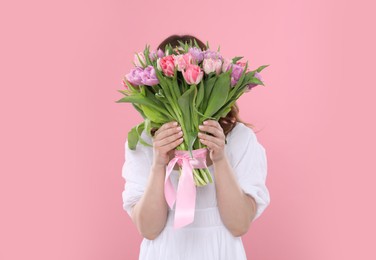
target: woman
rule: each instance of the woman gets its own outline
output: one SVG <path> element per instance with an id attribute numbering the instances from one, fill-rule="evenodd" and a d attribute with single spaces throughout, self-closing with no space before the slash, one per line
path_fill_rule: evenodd
<path id="1" fill-rule="evenodd" d="M 248 230 L 252 221 L 259 217 L 271 201 L 266 184 L 267 164 L 265 149 L 258 141 L 252 126 L 240 120 L 238 107 L 236 103 L 225 118 L 221 118 L 218 122 L 214 120 L 206 120 L 200 128 L 199 138 L 201 143 L 208 147 L 207 164 L 214 182 L 201 187 L 196 187 L 196 209 L 193 223 L 176 230 L 173 227 L 175 205 L 171 211 L 164 197 L 164 186 L 166 167 L 168 163 L 174 156 L 174 150 L 183 140 L 183 135 L 176 122 L 165 123 L 150 136 L 142 131 L 142 138 L 153 144 L 153 148 L 138 143 L 135 150 L 129 150 L 127 140 L 125 146 L 125 155 L 126 159 L 122 171 L 122 175 L 126 182 L 123 194 L 123 206 L 135 224 L 139 232 L 144 238 L 140 247 L 139 259 L 168 260 L 173 259 L 206 260 L 233 259 L 238 260 L 247 259 L 241 238 Z M 177 39 L 183 42 L 195 39 L 204 51 L 207 47 L 198 39 L 189 35 L 181 36 L 173 35 L 162 42 L 158 48 L 164 50 L 165 45 L 169 43 L 174 47 L 179 46 Z M 170 177 L 176 191 L 178 180 L 178 165 L 176 164 Z"/>

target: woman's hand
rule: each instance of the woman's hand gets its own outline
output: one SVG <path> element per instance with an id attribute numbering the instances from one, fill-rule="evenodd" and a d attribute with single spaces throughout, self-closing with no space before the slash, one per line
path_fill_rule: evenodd
<path id="1" fill-rule="evenodd" d="M 225 135 L 223 130 L 218 121 L 212 120 L 207 120 L 202 123 L 205 125 L 200 125 L 199 128 L 201 131 L 209 133 L 213 135 L 209 135 L 201 132 L 197 133 L 201 143 L 207 146 L 210 152 L 210 157 L 213 163 L 214 163 L 221 160 L 225 158 L 225 150 L 224 152 L 225 144 Z"/>
<path id="2" fill-rule="evenodd" d="M 180 126 L 178 126 L 178 123 L 174 121 L 163 124 L 155 133 L 153 139 L 153 150 L 154 154 L 153 159 L 153 164 L 156 166 L 166 166 L 170 159 L 170 151 L 175 148 L 183 142 L 183 133 Z"/>

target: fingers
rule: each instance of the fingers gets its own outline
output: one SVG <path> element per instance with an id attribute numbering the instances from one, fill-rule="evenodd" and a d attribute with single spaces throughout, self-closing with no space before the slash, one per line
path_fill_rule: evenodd
<path id="1" fill-rule="evenodd" d="M 159 138 L 156 142 L 157 142 L 159 146 L 163 146 L 175 141 L 176 140 L 182 138 L 183 134 L 183 132 L 177 128 L 173 128 L 171 129 L 165 130 L 164 132 L 160 133 Z"/>
<path id="2" fill-rule="evenodd" d="M 208 121 L 204 121 L 203 125 L 200 125 L 199 128 L 201 131 L 210 133 L 216 137 L 219 138 L 225 138 L 225 135 L 221 126 L 218 121 L 212 120 L 206 120 Z"/>
<path id="3" fill-rule="evenodd" d="M 199 128 L 201 131 L 206 132 L 212 134 L 212 135 L 207 134 L 200 132 L 198 133 L 198 137 L 199 137 L 202 143 L 208 146 L 208 148 L 214 149 L 218 149 L 225 146 L 225 135 L 222 128 L 218 122 L 214 120 L 208 120 L 204 122 L 204 125 L 200 125 Z"/>
<path id="4" fill-rule="evenodd" d="M 224 147 L 225 143 L 224 139 L 211 136 L 206 134 L 200 133 L 198 133 L 198 137 L 199 137 L 203 144 L 207 145 L 209 147 L 211 146 L 208 144 L 212 143 L 215 147 L 212 148 L 217 148 Z"/>
<path id="5" fill-rule="evenodd" d="M 167 152 L 175 148 L 180 144 L 182 143 L 184 139 L 183 138 L 183 137 L 180 138 L 166 145 L 162 146 L 163 150 L 164 148 L 166 152 Z"/>
<path id="6" fill-rule="evenodd" d="M 163 129 L 162 126 L 160 131 L 155 138 L 158 142 L 160 140 L 169 139 L 166 141 L 170 142 L 176 139 L 177 138 L 169 138 L 169 137 L 180 133 L 181 131 L 182 133 L 181 128 L 180 126 L 176 126 L 172 125 L 173 126 L 168 126 Z"/>
<path id="7" fill-rule="evenodd" d="M 216 143 L 206 139 L 200 139 L 201 142 L 208 147 L 209 150 L 221 150 L 221 146 L 217 145 Z"/>
<path id="8" fill-rule="evenodd" d="M 173 128 L 171 127 L 175 127 L 179 124 L 175 121 L 172 121 L 164 124 L 155 132 L 154 137 L 155 137 L 160 133 L 164 131 L 166 129 Z"/>
<path id="9" fill-rule="evenodd" d="M 177 122 L 173 121 L 162 125 L 156 132 L 154 136 L 154 146 L 158 148 L 159 149 L 163 150 L 163 152 L 167 152 L 171 150 L 183 142 L 183 133 L 180 126 L 177 125 Z"/>

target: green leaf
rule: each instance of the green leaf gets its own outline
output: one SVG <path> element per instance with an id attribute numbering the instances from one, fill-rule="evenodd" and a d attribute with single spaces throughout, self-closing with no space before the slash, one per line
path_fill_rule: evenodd
<path id="1" fill-rule="evenodd" d="M 195 103 L 195 106 L 198 110 L 203 100 L 204 96 L 204 85 L 203 80 L 201 80 L 199 85 L 198 87 L 198 91 Z"/>
<path id="2" fill-rule="evenodd" d="M 187 136 L 186 135 L 186 139 L 188 146 L 191 150 L 193 144 L 196 136 L 193 131 L 194 131 L 193 127 L 194 120 L 192 110 L 194 93 L 196 85 L 192 84 L 189 89 L 185 92 L 183 94 L 178 100 L 179 108 L 180 106 L 181 111 L 183 111 L 182 115 Z"/>
<path id="3" fill-rule="evenodd" d="M 204 121 L 206 120 L 204 119 L 210 119 L 215 120 L 215 117 L 207 116 L 203 114 L 195 107 L 194 108 L 194 112 L 201 116 L 198 120 L 199 120 L 199 124 L 200 124 Z"/>
<path id="4" fill-rule="evenodd" d="M 148 45 L 146 45 L 146 46 L 143 53 L 144 53 L 145 59 L 147 64 L 146 65 L 146 66 L 152 64 L 152 63 L 149 57 L 150 49 L 149 51 L 150 46 Z"/>
<path id="5" fill-rule="evenodd" d="M 160 83 L 159 84 L 163 91 L 163 92 L 167 99 L 168 101 L 169 99 L 170 103 L 173 98 L 174 97 L 170 91 L 171 87 L 170 87 L 172 83 L 171 84 L 171 79 L 168 78 L 161 74 L 163 73 L 158 70 L 156 70 L 156 75 Z"/>
<path id="6" fill-rule="evenodd" d="M 169 113 L 165 110 L 162 108 L 158 106 L 151 100 L 146 98 L 140 94 L 137 94 L 133 95 L 124 97 L 116 102 L 116 103 L 125 102 L 132 103 L 136 103 L 141 105 L 145 105 L 151 108 L 168 117 L 170 117 Z"/>
<path id="7" fill-rule="evenodd" d="M 185 42 L 184 44 L 181 40 L 177 40 L 180 46 L 180 47 L 184 48 L 185 46 Z"/>
<path id="8" fill-rule="evenodd" d="M 160 101 L 165 104 L 169 104 L 170 103 L 164 94 L 163 89 L 158 89 L 160 90 L 156 93 L 155 94 L 155 98 L 159 100 Z"/>
<path id="9" fill-rule="evenodd" d="M 151 122 L 149 118 L 145 118 L 144 123 L 144 128 L 147 134 L 151 137 L 152 137 L 151 132 L 151 127 L 152 129 L 151 124 Z"/>
<path id="10" fill-rule="evenodd" d="M 224 73 L 220 74 L 217 81 L 216 81 L 209 99 L 207 107 L 204 114 L 207 116 L 211 116 L 219 110 L 226 102 L 230 89 L 231 80 L 229 71 Z"/>
<path id="11" fill-rule="evenodd" d="M 123 90 L 116 90 L 119 92 L 125 95 L 129 95 L 132 94 L 132 91 L 131 91 L 127 89 Z"/>
<path id="12" fill-rule="evenodd" d="M 146 90 L 144 85 L 140 85 L 139 87 L 141 91 L 141 93 L 140 91 L 141 95 L 145 97 L 146 95 Z"/>
<path id="13" fill-rule="evenodd" d="M 264 85 L 264 83 L 260 80 L 259 79 L 254 77 L 255 78 L 251 78 L 248 82 L 250 82 L 246 84 L 253 84 Z"/>
<path id="14" fill-rule="evenodd" d="M 201 48 L 198 44 L 195 38 L 194 40 L 193 38 L 195 47 L 201 50 Z"/>
<path id="15" fill-rule="evenodd" d="M 165 96 L 163 92 L 163 89 L 159 89 L 157 93 L 155 93 L 155 96 L 159 98 L 165 98 Z"/>
<path id="16" fill-rule="evenodd" d="M 128 145 L 129 149 L 134 150 L 135 150 L 136 146 L 138 142 L 139 136 L 136 130 L 136 128 L 137 126 L 133 127 L 128 133 Z"/>
<path id="17" fill-rule="evenodd" d="M 255 70 L 259 73 L 265 68 L 269 66 L 270 65 L 263 65 L 261 66 L 257 69 Z"/>
<path id="18" fill-rule="evenodd" d="M 164 123 L 168 121 L 169 119 L 170 118 L 163 115 L 163 114 L 156 110 L 146 105 L 141 105 L 141 107 L 143 111 L 147 118 L 148 118 L 153 121 L 157 123 Z"/>
<path id="19" fill-rule="evenodd" d="M 162 124 L 160 123 L 156 123 L 147 118 L 144 120 L 145 124 L 145 130 L 147 134 L 151 137 L 152 137 L 151 132 L 152 128 L 158 128 L 162 126 Z"/>
<path id="20" fill-rule="evenodd" d="M 205 111 L 207 107 L 208 103 L 208 102 L 210 99 L 211 92 L 216 81 L 218 77 L 214 76 L 212 77 L 207 79 L 204 83 L 204 98 L 201 107 L 199 108 L 203 110 L 200 111 Z"/>
<path id="21" fill-rule="evenodd" d="M 163 102 L 159 99 L 158 99 L 154 93 L 153 94 L 152 88 L 148 87 L 145 88 L 145 92 L 146 96 L 145 97 L 150 100 L 158 106 L 161 107 L 163 107 Z"/>
<path id="22" fill-rule="evenodd" d="M 225 106 L 218 111 L 214 116 L 215 120 L 219 120 L 219 118 L 225 117 L 231 110 L 232 103 L 231 105 Z"/>
<path id="23" fill-rule="evenodd" d="M 132 103 L 132 105 L 141 115 L 145 120 L 146 116 L 142 110 L 139 106 L 139 104 Z"/>
<path id="24" fill-rule="evenodd" d="M 188 149 L 189 153 L 190 152 L 192 158 L 193 156 L 192 151 L 193 149 L 193 145 L 197 137 L 198 133 L 197 131 L 187 131 L 187 135 Z"/>
<path id="25" fill-rule="evenodd" d="M 234 64 L 239 60 L 243 58 L 243 56 L 237 56 L 236 58 L 235 56 L 232 60 L 233 65 Z"/>
<path id="26" fill-rule="evenodd" d="M 136 126 L 136 131 L 138 135 L 139 141 L 142 144 L 146 146 L 148 146 L 152 147 L 153 145 L 148 143 L 141 137 L 142 133 L 142 132 L 145 128 L 145 121 L 141 123 Z"/>
<path id="27" fill-rule="evenodd" d="M 191 119 L 192 119 L 190 111 L 190 107 L 192 106 L 193 102 L 193 97 L 194 93 L 195 85 L 191 85 L 189 89 L 185 92 L 183 94 L 178 100 L 178 103 L 180 107 L 181 111 L 183 111 L 182 115 L 186 125 L 191 126 Z"/>
<path id="28" fill-rule="evenodd" d="M 198 126 L 199 122 L 198 124 L 199 117 L 198 119 L 198 114 L 195 113 L 195 108 L 197 107 L 196 103 L 197 89 L 197 85 L 193 84 L 194 88 L 194 92 L 192 100 L 192 105 L 190 106 L 190 110 L 192 117 L 192 122 L 194 127 L 193 129 L 197 130 Z"/>

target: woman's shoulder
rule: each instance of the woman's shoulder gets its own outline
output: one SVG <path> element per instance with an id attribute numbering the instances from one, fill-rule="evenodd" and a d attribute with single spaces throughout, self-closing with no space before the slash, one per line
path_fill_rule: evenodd
<path id="1" fill-rule="evenodd" d="M 135 149 L 130 149 L 128 145 L 129 140 L 126 137 L 126 141 L 125 143 L 127 152 L 130 153 L 145 153 L 149 156 L 151 151 L 152 151 L 152 141 L 153 143 L 152 137 L 148 135 L 145 129 L 143 129 L 141 133 L 138 141 L 135 147 Z M 150 145 L 151 146 L 149 146 L 143 143 L 146 143 Z M 142 139 L 142 141 L 139 140 Z"/>
<path id="2" fill-rule="evenodd" d="M 243 123 L 237 122 L 236 126 L 232 130 L 228 135 L 226 149 L 228 155 L 231 161 L 232 165 L 238 164 L 240 159 L 247 155 L 254 158 L 256 152 L 259 156 L 263 156 L 266 152 L 264 147 L 259 141 L 253 128 L 249 127 Z"/>
<path id="3" fill-rule="evenodd" d="M 237 146 L 238 144 L 243 145 L 250 142 L 250 141 L 255 140 L 257 139 L 256 135 L 253 129 L 241 122 L 236 122 L 236 123 L 232 130 L 228 133 L 227 138 L 228 144 L 232 146 L 233 145 Z"/>

